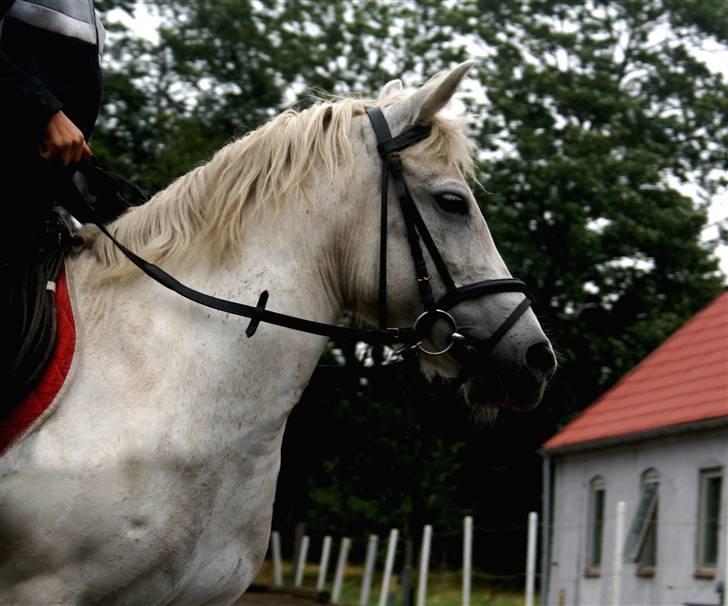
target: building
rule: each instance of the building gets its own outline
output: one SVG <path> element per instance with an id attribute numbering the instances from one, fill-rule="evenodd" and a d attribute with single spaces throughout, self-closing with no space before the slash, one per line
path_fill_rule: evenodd
<path id="1" fill-rule="evenodd" d="M 619 604 L 640 606 L 720 603 L 716 585 L 728 576 L 728 374 L 728 292 L 724 292 L 668 339 L 604 395 L 544 444 L 544 513 L 542 574 L 544 579 L 542 602 L 551 606 L 611 605 L 617 569 Z M 625 502 L 622 547 L 615 567 L 617 503 Z"/>

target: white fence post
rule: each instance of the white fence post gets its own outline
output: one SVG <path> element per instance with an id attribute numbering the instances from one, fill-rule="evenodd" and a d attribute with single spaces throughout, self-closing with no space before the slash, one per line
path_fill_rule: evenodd
<path id="1" fill-rule="evenodd" d="M 364 571 L 360 595 L 359 604 L 361 606 L 367 606 L 369 598 L 375 563 L 378 541 L 378 535 L 370 535 L 368 540 Z"/>
<path id="2" fill-rule="evenodd" d="M 723 591 L 723 606 L 728 606 L 728 506 L 723 510 L 726 511 L 725 517 L 725 521 L 723 526 L 724 530 L 724 534 L 725 540 L 724 545 L 725 549 L 724 562 Z"/>
<path id="3" fill-rule="evenodd" d="M 331 602 L 338 605 L 342 588 L 344 573 L 351 541 L 350 539 L 345 537 L 342 540 L 339 552 L 336 571 L 334 581 L 331 598 Z"/>
<path id="4" fill-rule="evenodd" d="M 273 531 L 271 535 L 271 546 L 273 565 L 273 571 L 274 575 L 273 582 L 273 587 L 281 587 L 283 583 L 282 582 L 281 548 L 280 545 L 280 533 L 277 531 Z"/>
<path id="5" fill-rule="evenodd" d="M 620 606 L 621 593 L 622 561 L 623 538 L 624 530 L 625 508 L 625 501 L 618 501 L 616 509 L 615 536 L 614 540 L 613 563 L 612 606 Z"/>
<path id="6" fill-rule="evenodd" d="M 530 511 L 528 519 L 528 534 L 527 551 L 526 574 L 526 585 L 525 589 L 526 593 L 525 602 L 525 606 L 534 606 L 535 578 L 536 552 L 538 521 L 538 514 Z"/>
<path id="7" fill-rule="evenodd" d="M 398 529 L 392 529 L 390 532 L 386 556 L 379 601 L 379 606 L 387 606 L 387 601 L 389 590 L 390 579 L 394 563 L 398 533 Z"/>
<path id="8" fill-rule="evenodd" d="M 465 516 L 463 524 L 463 554 L 462 587 L 462 606 L 470 606 L 472 566 L 472 550 L 473 528 L 473 518 L 470 516 Z"/>
<path id="9" fill-rule="evenodd" d="M 304 534 L 300 547 L 298 561 L 296 565 L 296 568 L 294 580 L 294 586 L 299 588 L 302 584 L 303 578 L 310 538 Z"/>
<path id="10" fill-rule="evenodd" d="M 317 582 L 316 587 L 317 591 L 322 591 L 325 585 L 325 581 L 328 565 L 331 543 L 331 536 L 325 536 L 323 542 L 322 551 Z"/>
<path id="11" fill-rule="evenodd" d="M 429 564 L 431 539 L 432 535 L 432 525 L 424 525 L 420 556 L 417 597 L 416 606 L 425 606 L 426 602 L 427 580 Z"/>

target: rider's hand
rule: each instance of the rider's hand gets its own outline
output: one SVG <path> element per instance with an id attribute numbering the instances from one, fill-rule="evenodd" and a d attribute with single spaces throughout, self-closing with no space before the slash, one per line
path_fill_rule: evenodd
<path id="1" fill-rule="evenodd" d="M 89 157 L 93 154 L 86 142 L 83 134 L 76 126 L 63 112 L 60 111 L 53 115 L 47 125 L 43 134 L 39 155 L 46 160 L 51 160 L 57 157 L 61 158 L 64 166 L 68 166 L 70 162 L 78 162 L 83 157 Z"/>

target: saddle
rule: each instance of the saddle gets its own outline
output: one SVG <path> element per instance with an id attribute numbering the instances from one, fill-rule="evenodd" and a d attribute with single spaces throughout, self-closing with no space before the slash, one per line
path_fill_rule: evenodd
<path id="1" fill-rule="evenodd" d="M 6 337 L 2 344 L 3 397 L 0 401 L 0 420 L 8 418 L 40 378 L 54 353 L 57 329 L 55 286 L 67 252 L 83 245 L 83 240 L 76 235 L 72 216 L 81 221 L 100 220 L 107 224 L 128 208 L 143 203 L 147 198 L 140 190 L 123 178 L 105 169 L 92 157 L 70 168 L 55 167 L 59 206 L 54 208 L 35 232 L 30 234 L 22 251 L 18 252 L 15 259 L 4 263 L 3 305 Z"/>
<path id="2" fill-rule="evenodd" d="M 5 320 L 7 324 L 6 339 L 4 345 L 3 383 L 5 387 L 0 416 L 5 417 L 10 413 L 39 378 L 52 357 L 56 339 L 55 285 L 61 270 L 66 250 L 84 242 L 73 235 L 69 218 L 54 210 L 39 231 L 32 236 L 22 260 L 12 264 L 7 270 L 5 289 Z"/>

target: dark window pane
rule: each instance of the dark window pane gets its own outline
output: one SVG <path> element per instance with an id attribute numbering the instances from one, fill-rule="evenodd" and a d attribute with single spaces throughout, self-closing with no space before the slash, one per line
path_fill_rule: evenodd
<path id="1" fill-rule="evenodd" d="M 654 568 L 656 564 L 657 524 L 658 509 L 655 507 L 649 520 L 648 525 L 642 544 L 642 550 L 640 554 L 639 562 L 640 568 Z"/>
<path id="2" fill-rule="evenodd" d="M 596 490 L 594 493 L 594 515 L 592 541 L 592 557 L 591 566 L 595 567 L 599 567 L 601 563 L 603 531 L 605 490 Z"/>
<path id="3" fill-rule="evenodd" d="M 706 478 L 705 493 L 705 514 L 702 564 L 707 567 L 715 567 L 718 559 L 718 546 L 720 503 L 722 484 L 722 479 L 719 475 Z"/>

